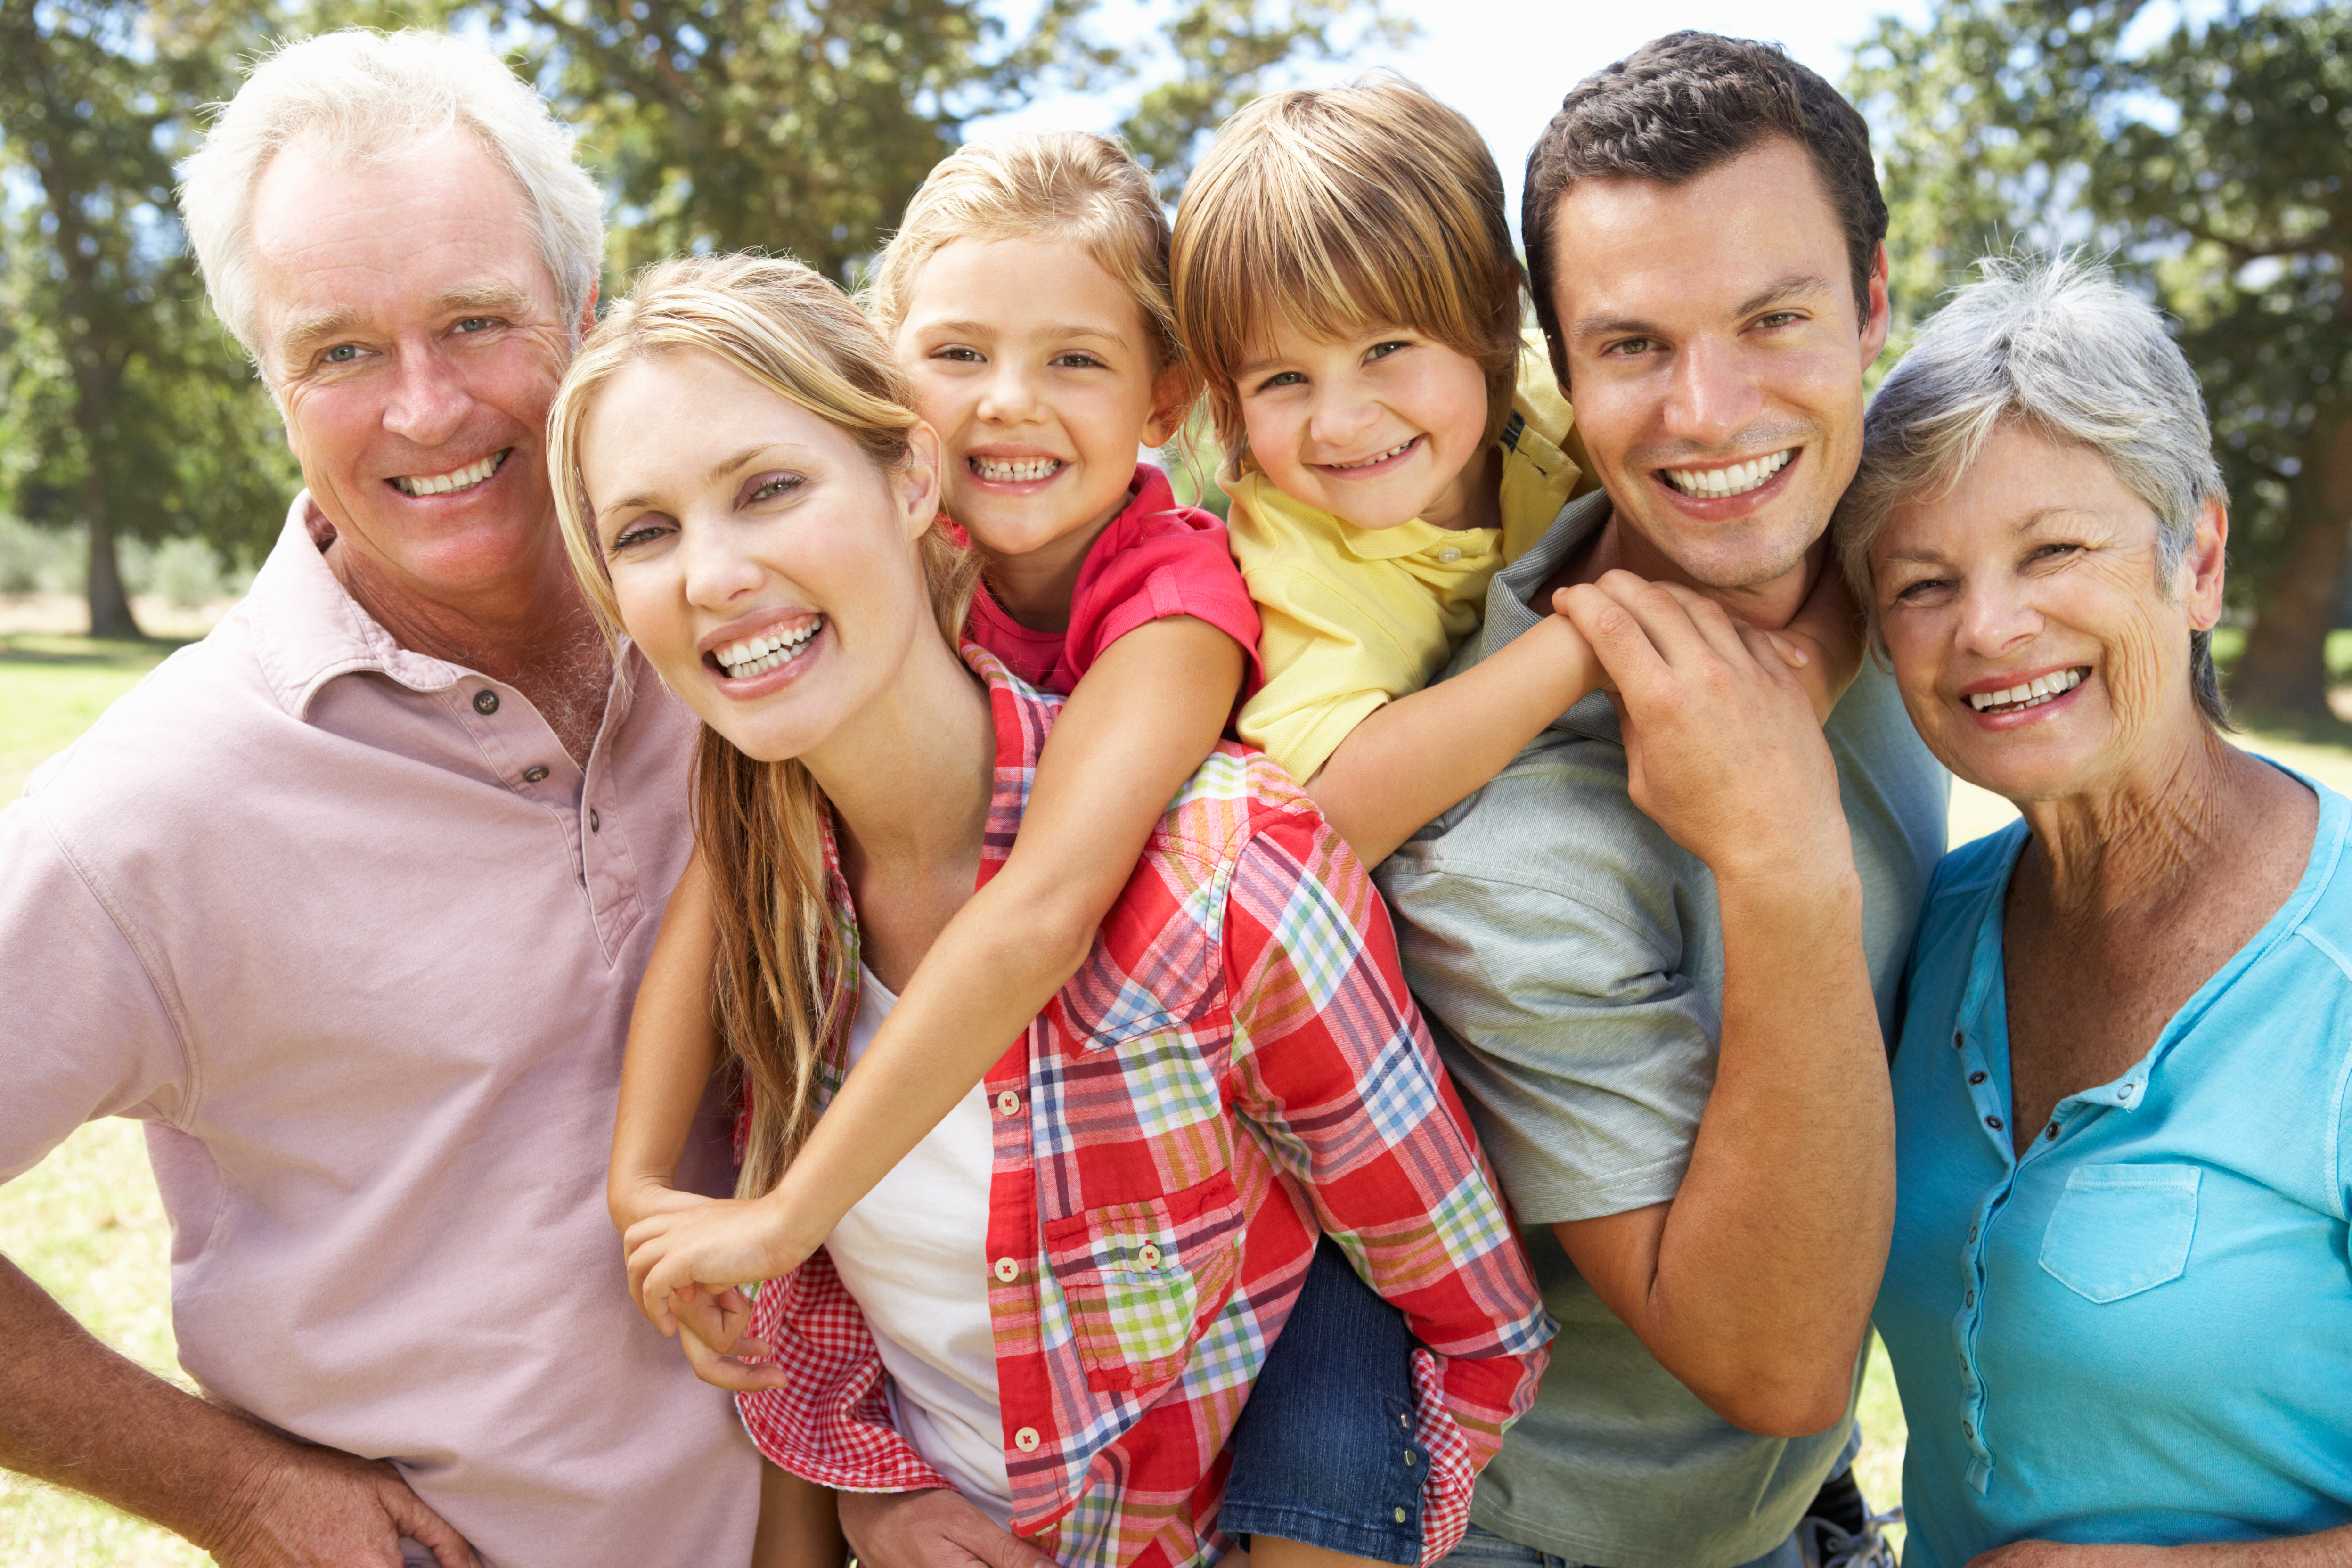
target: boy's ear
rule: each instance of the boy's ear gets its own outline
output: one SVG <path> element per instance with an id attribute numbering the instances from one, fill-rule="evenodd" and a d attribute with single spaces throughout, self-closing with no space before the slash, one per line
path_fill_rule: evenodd
<path id="1" fill-rule="evenodd" d="M 1187 361 L 1178 359 L 1160 371 L 1154 381 L 1152 410 L 1141 434 L 1141 444 L 1157 448 L 1165 446 L 1182 427 L 1185 418 L 1200 392 L 1199 380 Z"/>

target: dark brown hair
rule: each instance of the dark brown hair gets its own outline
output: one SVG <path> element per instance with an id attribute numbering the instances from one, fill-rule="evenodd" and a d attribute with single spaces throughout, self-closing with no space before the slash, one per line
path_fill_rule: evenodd
<path id="1" fill-rule="evenodd" d="M 1870 273 L 1889 221 L 1871 156 L 1868 128 L 1857 110 L 1818 74 L 1788 58 L 1780 46 L 1685 29 L 1658 38 L 1577 84 L 1530 153 L 1523 192 L 1522 227 L 1535 306 L 1560 384 L 1568 382 L 1564 344 L 1555 306 L 1554 230 L 1560 199 L 1581 179 L 1625 176 L 1676 185 L 1701 176 L 1779 135 L 1805 148 L 1845 232 L 1855 301 L 1866 323 Z"/>

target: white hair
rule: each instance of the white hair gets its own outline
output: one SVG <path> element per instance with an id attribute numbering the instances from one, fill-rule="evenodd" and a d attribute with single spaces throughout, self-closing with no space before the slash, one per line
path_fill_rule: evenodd
<path id="1" fill-rule="evenodd" d="M 1866 414 L 1864 455 L 1835 516 L 1835 541 L 1849 582 L 1876 633 L 1877 616 L 1869 552 L 1893 509 L 1969 468 L 1996 428 L 2012 422 L 2100 455 L 2120 483 L 2148 506 L 2158 518 L 2158 581 L 2168 595 L 2207 500 L 2227 499 L 2199 381 L 2158 310 L 2078 254 L 2039 257 L 2022 253 L 1980 259 L 1979 280 L 1964 285 L 1922 326 L 1909 352 L 1883 382 Z M 2210 633 L 2192 636 L 2192 689 L 2200 712 L 2219 728 L 2228 725 L 2210 654 Z"/>
<path id="2" fill-rule="evenodd" d="M 179 206 L 215 311 L 267 374 L 260 349 L 250 225 L 252 194 L 273 156 L 299 139 L 320 138 L 329 153 L 352 161 L 382 161 L 455 126 L 469 131 L 515 180 L 568 327 L 575 326 L 597 280 L 602 256 L 603 203 L 595 184 L 572 158 L 572 133 L 551 115 L 545 101 L 485 47 L 442 33 L 348 28 L 286 45 L 256 65 L 185 164 Z"/>

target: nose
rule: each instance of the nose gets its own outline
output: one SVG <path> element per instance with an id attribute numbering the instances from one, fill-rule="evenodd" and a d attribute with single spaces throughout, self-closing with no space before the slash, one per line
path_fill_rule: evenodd
<path id="1" fill-rule="evenodd" d="M 998 361 L 992 368 L 979 405 L 978 416 L 988 424 L 1020 425 L 1033 417 L 1039 405 L 1035 388 L 1025 367 L 1010 358 Z"/>
<path id="2" fill-rule="evenodd" d="M 1373 400 L 1343 384 L 1335 384 L 1327 381 L 1314 385 L 1307 424 L 1308 438 L 1318 447 L 1337 450 L 1347 456 L 1359 456 L 1346 451 L 1376 420 L 1379 411 Z"/>
<path id="3" fill-rule="evenodd" d="M 1999 658 L 2010 655 L 2042 631 L 2044 621 L 2022 584 L 2007 578 L 1995 582 L 1968 580 L 1962 584 L 1957 635 L 1958 646 L 1965 653 L 1984 658 Z"/>
<path id="4" fill-rule="evenodd" d="M 1754 373 L 1735 345 L 1703 337 L 1685 344 L 1675 357 L 1664 415 L 1670 435 L 1705 447 L 1726 446 L 1763 412 L 1763 401 Z"/>
<path id="5" fill-rule="evenodd" d="M 743 547 L 738 530 L 726 524 L 687 518 L 680 520 L 679 554 L 683 565 L 685 595 L 696 607 L 722 612 L 730 608 L 737 598 L 760 588 L 763 572 Z"/>
<path id="6" fill-rule="evenodd" d="M 474 402 L 460 373 L 435 345 L 403 342 L 396 350 L 393 387 L 384 410 L 383 424 L 388 431 L 420 447 L 436 447 L 454 437 L 463 426 Z"/>

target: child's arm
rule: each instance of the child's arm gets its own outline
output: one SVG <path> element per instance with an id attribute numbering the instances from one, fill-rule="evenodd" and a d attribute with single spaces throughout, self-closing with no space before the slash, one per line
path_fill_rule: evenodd
<path id="1" fill-rule="evenodd" d="M 750 1568 L 842 1568 L 849 1552 L 839 1523 L 835 1491 L 801 1478 L 762 1459 L 761 1507 Z"/>
<path id="2" fill-rule="evenodd" d="M 1458 675 L 1383 705 L 1356 726 L 1305 785 L 1327 818 L 1368 868 L 1380 864 L 1415 831 L 1495 777 L 1549 723 L 1603 681 L 1604 675 L 1588 643 L 1564 616 L 1551 614 L 1497 652 Z"/>
<path id="3" fill-rule="evenodd" d="M 1358 724 L 1306 785 L 1326 816 L 1367 866 L 1376 866 L 1419 828 L 1491 780 L 1553 719 L 1605 682 L 1605 673 L 1583 637 L 1562 614 L 1553 614 L 1496 653 L 1459 675 L 1381 706 Z M 1855 608 L 1840 573 L 1825 570 L 1788 627 L 1769 635 L 1824 721 L 1858 672 L 1862 651 Z"/>
<path id="4" fill-rule="evenodd" d="M 675 1190 L 675 1172 L 718 1060 L 718 1042 L 708 1003 L 717 943 L 709 879 L 698 850 L 689 861 L 667 905 L 654 950 L 635 1001 L 625 1056 L 607 1187 L 608 1210 L 620 1233 L 648 1215 L 703 1202 L 701 1196 Z"/>
<path id="5" fill-rule="evenodd" d="M 828 1106 L 776 1188 L 754 1205 L 717 1205 L 705 1216 L 682 1216 L 633 1237 L 632 1268 L 646 1311 L 663 1322 L 665 1299 L 698 1278 L 697 1266 L 719 1269 L 703 1280 L 713 1285 L 785 1273 L 823 1243 L 840 1218 L 967 1095 L 1085 960 L 1101 921 L 1131 876 L 1151 831 L 1178 789 L 1213 750 L 1239 689 L 1245 657 L 1238 641 L 1192 616 L 1169 616 L 1130 630 L 1105 649 L 1074 691 L 1042 752 L 1022 828 L 1004 867 L 954 917 L 926 955 L 865 1055 Z M 693 1231 L 645 1253 L 646 1244 L 679 1226 Z"/>

